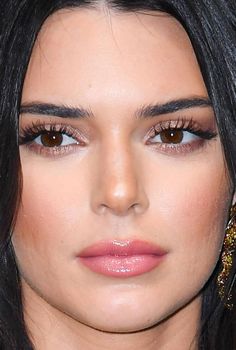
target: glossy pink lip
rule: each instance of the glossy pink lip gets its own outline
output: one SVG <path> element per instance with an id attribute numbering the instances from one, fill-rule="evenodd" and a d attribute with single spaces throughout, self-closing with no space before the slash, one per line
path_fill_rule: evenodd
<path id="1" fill-rule="evenodd" d="M 78 256 L 79 260 L 87 267 L 94 272 L 108 276 L 115 277 L 120 277 L 120 278 L 136 276 L 143 274 L 150 271 L 159 265 L 168 252 L 159 247 L 148 242 L 136 240 L 115 240 L 113 241 L 103 241 L 84 249 Z"/>

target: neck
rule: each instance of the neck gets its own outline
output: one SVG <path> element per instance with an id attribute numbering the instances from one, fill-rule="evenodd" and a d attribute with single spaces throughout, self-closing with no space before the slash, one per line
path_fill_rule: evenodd
<path id="1" fill-rule="evenodd" d="M 107 350 L 112 348 L 114 350 L 144 350 L 197 350 L 197 345 L 195 339 L 199 323 L 201 299 L 197 297 L 187 305 L 167 319 L 148 329 L 133 333 L 109 333 L 95 329 L 76 320 L 56 309 L 41 298 L 28 286 L 24 286 L 25 312 L 25 318 L 27 327 L 36 350 L 51 350 L 55 349 L 60 350 Z"/>

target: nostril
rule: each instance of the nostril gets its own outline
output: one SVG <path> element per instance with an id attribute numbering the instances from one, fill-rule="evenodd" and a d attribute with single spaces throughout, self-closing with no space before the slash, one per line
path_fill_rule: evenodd
<path id="1" fill-rule="evenodd" d="M 97 191 L 96 195 L 93 199 L 92 205 L 93 209 L 97 214 L 101 215 L 109 213 L 116 215 L 123 216 L 132 214 L 141 214 L 149 207 L 149 202 L 147 197 L 144 191 L 140 190 L 135 191 L 135 195 L 128 194 L 128 193 L 123 191 L 121 196 L 121 192 L 116 191 L 112 191 L 107 193 L 100 187 L 99 191 Z"/>
<path id="2" fill-rule="evenodd" d="M 96 187 L 93 187 L 93 191 L 91 201 L 91 205 L 94 211 L 99 215 L 108 213 L 122 216 L 134 213 L 137 214 L 144 212 L 148 206 L 148 199 L 144 189 L 144 185 L 140 176 L 140 172 L 136 172 L 134 167 L 131 162 L 127 165 L 128 161 L 126 155 L 126 162 L 124 163 L 119 162 L 119 167 L 114 167 L 114 163 L 109 163 L 107 160 L 103 173 L 98 173 L 96 177 Z M 122 169 L 120 168 L 122 163 Z"/>

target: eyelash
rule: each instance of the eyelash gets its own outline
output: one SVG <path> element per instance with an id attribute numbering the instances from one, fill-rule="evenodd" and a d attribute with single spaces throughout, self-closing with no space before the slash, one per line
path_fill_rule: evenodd
<path id="1" fill-rule="evenodd" d="M 203 130 L 191 119 L 180 118 L 182 119 L 161 122 L 151 128 L 146 137 L 145 143 L 165 154 L 182 154 L 189 153 L 203 146 L 208 141 L 217 136 L 217 133 L 209 129 L 207 130 Z M 26 145 L 29 149 L 38 154 L 45 156 L 62 156 L 74 151 L 76 146 L 82 147 L 86 145 L 87 141 L 79 131 L 79 130 L 67 125 L 59 124 L 52 124 L 32 123 L 32 125 L 28 126 L 21 130 L 19 137 L 19 145 Z M 195 141 L 183 144 L 179 143 L 175 144 L 171 143 L 151 142 L 152 139 L 166 131 L 182 131 L 182 132 L 186 131 L 198 137 Z M 50 133 L 54 133 L 60 135 L 65 135 L 74 139 L 76 142 L 66 145 L 50 147 L 44 146 L 34 143 L 37 137 L 38 137 Z"/>
<path id="2" fill-rule="evenodd" d="M 42 155 L 51 156 L 62 156 L 72 152 L 78 146 L 82 147 L 86 145 L 86 140 L 83 136 L 79 131 L 79 130 L 67 125 L 59 124 L 50 124 L 32 123 L 32 125 L 21 129 L 19 137 L 19 145 L 25 145 L 31 150 L 38 154 Z M 60 135 L 65 135 L 74 139 L 75 142 L 68 145 L 62 146 L 58 146 L 50 147 L 42 146 L 34 143 L 37 137 L 48 134 L 49 133 L 54 133 Z"/>
<path id="3" fill-rule="evenodd" d="M 150 132 L 148 133 L 148 137 L 147 144 L 153 147 L 166 154 L 181 154 L 188 153 L 200 148 L 200 147 L 205 145 L 207 140 L 209 141 L 217 136 L 217 133 L 211 129 L 206 129 L 204 130 L 198 126 L 198 124 L 192 119 L 188 119 L 183 118 L 175 120 L 171 120 L 160 123 L 151 128 Z M 188 143 L 182 144 L 181 143 L 177 144 L 169 143 L 151 142 L 150 139 L 154 138 L 160 134 L 166 131 L 171 131 L 175 132 L 178 131 L 182 131 L 182 132 L 186 131 L 198 137 L 196 140 Z"/>

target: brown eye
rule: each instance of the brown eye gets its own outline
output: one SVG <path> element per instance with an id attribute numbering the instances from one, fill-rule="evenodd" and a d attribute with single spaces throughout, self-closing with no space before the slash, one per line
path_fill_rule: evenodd
<path id="1" fill-rule="evenodd" d="M 42 134 L 40 137 L 41 144 L 46 147 L 57 147 L 61 146 L 61 145 L 63 141 L 63 134 L 62 134 L 58 132 L 49 132 Z"/>
<path id="2" fill-rule="evenodd" d="M 167 129 L 169 130 L 164 130 L 161 132 L 160 133 L 160 138 L 163 143 L 176 144 L 181 143 L 183 139 L 184 135 L 182 130 L 181 130 Z"/>

